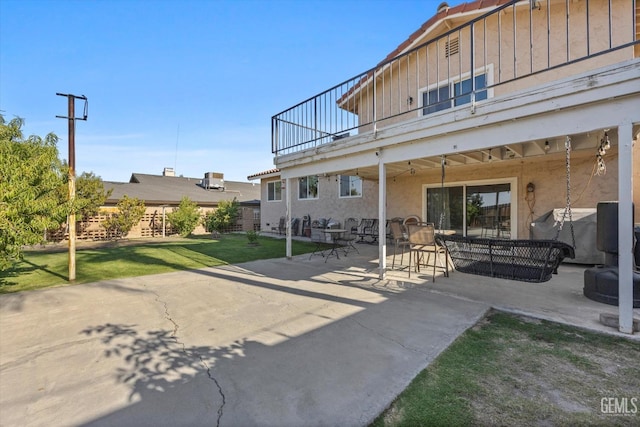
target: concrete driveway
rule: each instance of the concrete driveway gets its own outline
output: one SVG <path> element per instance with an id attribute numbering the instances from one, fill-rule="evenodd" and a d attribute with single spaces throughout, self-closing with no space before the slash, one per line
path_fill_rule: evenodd
<path id="1" fill-rule="evenodd" d="M 428 291 L 418 280 L 378 280 L 371 255 L 325 260 L 318 256 L 253 262 L 241 265 L 102 282 L 0 296 L 0 426 L 136 425 L 245 426 L 359 426 L 369 424 L 442 350 L 484 315 L 491 304 Z"/>

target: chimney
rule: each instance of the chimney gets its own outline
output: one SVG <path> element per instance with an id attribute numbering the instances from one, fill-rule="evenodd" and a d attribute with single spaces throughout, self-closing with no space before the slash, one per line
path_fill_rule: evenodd
<path id="1" fill-rule="evenodd" d="M 163 171 L 163 176 L 175 176 L 175 172 L 173 168 L 169 167 L 165 167 Z"/>

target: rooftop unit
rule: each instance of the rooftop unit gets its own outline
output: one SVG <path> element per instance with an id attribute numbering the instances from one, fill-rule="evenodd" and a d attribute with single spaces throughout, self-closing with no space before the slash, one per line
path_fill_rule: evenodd
<path id="1" fill-rule="evenodd" d="M 169 167 L 165 167 L 163 171 L 163 176 L 175 176 L 175 173 L 174 168 Z"/>
<path id="2" fill-rule="evenodd" d="M 204 178 L 202 181 L 202 186 L 206 189 L 211 189 L 224 190 L 224 173 L 208 172 L 204 174 Z"/>

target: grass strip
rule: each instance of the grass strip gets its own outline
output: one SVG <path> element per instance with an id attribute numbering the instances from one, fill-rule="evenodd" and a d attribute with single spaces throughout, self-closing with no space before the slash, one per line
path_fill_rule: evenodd
<path id="1" fill-rule="evenodd" d="M 76 284 L 85 283 L 116 278 L 131 277 L 239 263 L 263 259 L 277 258 L 286 256 L 285 240 L 259 236 L 258 245 L 249 245 L 246 236 L 241 234 L 229 234 L 216 239 L 198 237 L 140 244 L 124 244 L 112 243 L 106 247 L 76 250 Z M 39 289 L 67 284 L 68 272 L 68 252 L 27 251 L 22 261 L 18 263 L 11 269 L 0 273 L 0 294 Z M 316 245 L 309 242 L 293 240 L 292 245 L 293 256 L 313 251 Z"/>
<path id="2" fill-rule="evenodd" d="M 412 381 L 390 406 L 372 425 L 376 427 L 389 426 L 545 425 L 640 425 L 640 343 L 622 338 L 603 335 L 545 321 L 538 321 L 497 312 L 493 312 L 479 324 L 467 331 Z M 617 399 L 618 403 L 626 402 L 627 413 L 610 413 L 611 406 L 602 406 L 603 402 L 610 403 L 610 398 Z"/>

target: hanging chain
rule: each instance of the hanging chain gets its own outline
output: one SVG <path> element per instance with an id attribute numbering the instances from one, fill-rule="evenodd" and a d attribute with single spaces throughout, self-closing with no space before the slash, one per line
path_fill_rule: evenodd
<path id="1" fill-rule="evenodd" d="M 565 158 L 566 170 L 566 205 L 561 219 L 559 223 L 556 235 L 555 240 L 558 240 L 561 231 L 562 231 L 566 217 L 569 216 L 569 222 L 573 247 L 576 248 L 575 239 L 575 235 L 572 218 L 571 201 L 571 190 L 570 175 L 571 177 L 570 166 L 571 138 L 567 135 L 565 142 L 565 148 L 566 154 Z"/>

